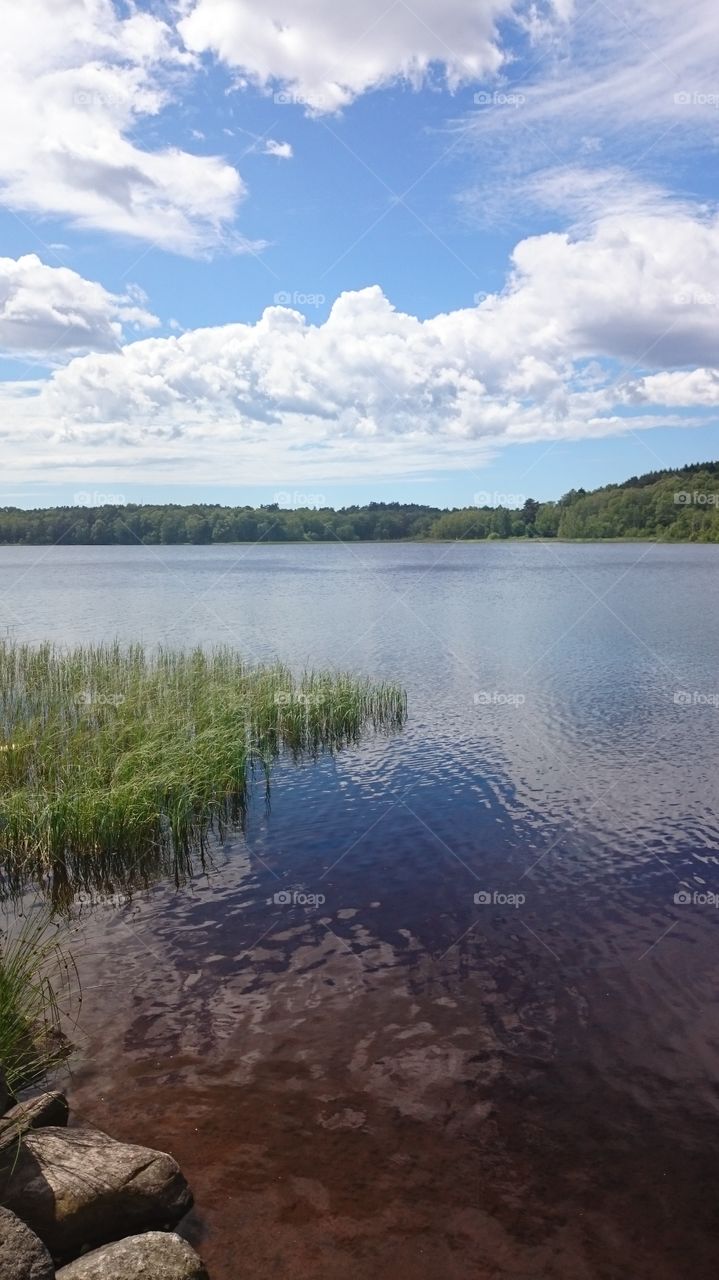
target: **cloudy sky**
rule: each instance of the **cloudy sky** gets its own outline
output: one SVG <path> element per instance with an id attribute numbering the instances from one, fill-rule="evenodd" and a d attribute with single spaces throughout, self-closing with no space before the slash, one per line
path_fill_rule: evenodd
<path id="1" fill-rule="evenodd" d="M 132 500 L 271 501 L 276 493 L 320 495 L 328 502 L 400 499 L 469 505 L 478 494 L 552 496 L 665 466 L 719 457 L 719 208 L 716 178 L 719 129 L 719 26 L 713 0 L 411 0 L 366 0 L 359 6 L 331 0 L 22 0 L 0 0 L 3 38 L 0 48 L 0 333 L 2 504 L 27 506 L 111 495 Z"/>

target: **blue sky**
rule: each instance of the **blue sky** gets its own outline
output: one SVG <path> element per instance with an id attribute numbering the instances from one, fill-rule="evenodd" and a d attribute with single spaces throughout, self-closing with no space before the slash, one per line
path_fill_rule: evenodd
<path id="1" fill-rule="evenodd" d="M 29 0 L 6 10 L 0 107 L 9 144 L 0 162 L 0 393 L 3 397 L 3 504 L 26 506 L 81 501 L 349 502 L 397 499 L 455 505 L 559 495 L 658 468 L 717 457 L 719 240 L 716 200 L 717 28 L 710 0 L 631 0 L 618 14 L 601 3 L 498 0 L 374 0 L 348 14 L 329 0 L 117 5 L 108 0 Z"/>

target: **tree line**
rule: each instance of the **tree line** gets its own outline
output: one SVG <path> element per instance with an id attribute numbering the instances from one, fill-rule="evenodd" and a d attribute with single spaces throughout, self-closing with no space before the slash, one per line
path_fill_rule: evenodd
<path id="1" fill-rule="evenodd" d="M 557 501 L 541 502 L 528 497 L 520 508 L 490 506 L 443 509 L 421 504 L 390 502 L 332 508 L 282 508 L 277 504 L 233 507 L 211 504 L 135 504 L 91 506 L 69 506 L 30 510 L 11 507 L 0 508 L 0 545 L 28 545 L 207 544 L 260 541 L 277 542 L 389 541 L 431 539 L 582 538 L 657 538 L 662 540 L 719 542 L 719 462 L 710 462 L 633 477 L 621 485 L 611 485 L 592 491 L 572 490 Z"/>

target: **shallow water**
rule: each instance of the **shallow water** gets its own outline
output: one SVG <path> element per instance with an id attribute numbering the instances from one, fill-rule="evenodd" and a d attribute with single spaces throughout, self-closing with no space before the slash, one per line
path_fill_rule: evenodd
<path id="1" fill-rule="evenodd" d="M 194 1187 L 198 1206 L 188 1226 L 217 1280 L 242 1276 L 383 1277 L 707 1277 L 716 1273 L 717 1227 L 719 1020 L 716 1007 L 719 822 L 719 677 L 717 670 L 719 549 L 706 546 L 505 544 L 0 549 L 0 622 L 14 638 L 68 642 L 118 637 L 174 644 L 235 643 L 251 658 L 343 667 L 405 683 L 411 716 L 402 734 L 373 737 L 333 758 L 274 770 L 270 809 L 259 791 L 244 831 L 214 850 L 211 862 L 178 886 L 170 876 L 134 893 L 82 894 L 75 907 L 75 951 L 84 990 L 71 1094 L 75 1111 L 119 1136 L 172 1149 Z"/>

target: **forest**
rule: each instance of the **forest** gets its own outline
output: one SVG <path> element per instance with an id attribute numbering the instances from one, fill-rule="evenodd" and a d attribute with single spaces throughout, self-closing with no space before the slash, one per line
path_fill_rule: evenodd
<path id="1" fill-rule="evenodd" d="M 719 542 L 719 462 L 708 462 L 671 470 L 653 472 L 590 491 L 574 489 L 555 501 L 540 502 L 528 496 L 521 507 L 486 506 L 445 509 L 412 503 L 378 502 L 341 508 L 284 508 L 275 503 L 258 507 L 205 504 L 136 504 L 92 506 L 65 506 L 41 509 L 0 508 L 0 545 L 208 544 L 242 542 L 330 542 L 534 538 L 595 539 L 631 538 L 676 541 Z"/>

